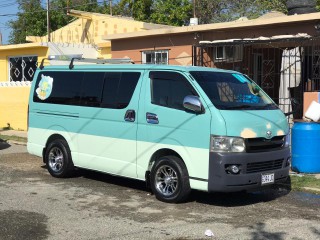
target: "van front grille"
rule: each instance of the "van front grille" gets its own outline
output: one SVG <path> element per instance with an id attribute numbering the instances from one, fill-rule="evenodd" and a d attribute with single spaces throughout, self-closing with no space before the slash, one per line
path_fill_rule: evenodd
<path id="1" fill-rule="evenodd" d="M 245 139 L 246 149 L 246 150 L 248 153 L 253 152 L 263 152 L 277 150 L 282 149 L 284 145 L 285 141 L 285 136 L 276 136 L 270 139 L 262 138 L 251 138 Z"/>
<path id="2" fill-rule="evenodd" d="M 258 162 L 248 163 L 247 166 L 246 172 L 249 173 L 263 172 L 266 171 L 280 169 L 282 168 L 284 159 L 279 159 L 275 160 L 262 162 Z"/>

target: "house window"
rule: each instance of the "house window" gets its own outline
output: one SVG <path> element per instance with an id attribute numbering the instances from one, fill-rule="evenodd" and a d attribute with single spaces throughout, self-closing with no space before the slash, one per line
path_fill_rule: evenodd
<path id="1" fill-rule="evenodd" d="M 142 63 L 145 64 L 168 64 L 168 55 L 169 51 L 167 50 L 155 50 L 153 51 L 143 51 L 142 54 Z"/>
<path id="2" fill-rule="evenodd" d="M 215 50 L 215 61 L 220 62 L 237 62 L 242 61 L 243 55 L 243 47 L 238 45 L 236 46 L 218 46 L 214 48 Z"/>
<path id="3" fill-rule="evenodd" d="M 10 81 L 32 81 L 35 72 L 37 67 L 38 57 L 36 56 L 18 56 L 14 57 L 10 57 L 9 60 L 9 73 Z"/>

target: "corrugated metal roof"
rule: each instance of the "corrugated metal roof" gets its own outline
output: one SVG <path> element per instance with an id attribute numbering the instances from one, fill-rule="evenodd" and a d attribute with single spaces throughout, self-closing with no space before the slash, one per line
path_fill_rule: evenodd
<path id="1" fill-rule="evenodd" d="M 211 46 L 218 45 L 223 45 L 234 44 L 239 43 L 237 44 L 248 43 L 259 43 L 268 42 L 279 41 L 284 40 L 282 41 L 295 40 L 304 40 L 309 39 L 313 36 L 311 36 L 305 33 L 299 33 L 295 35 L 277 35 L 270 37 L 266 37 L 262 36 L 255 38 L 248 38 L 238 39 L 240 38 L 234 39 L 220 40 L 208 41 L 204 40 L 199 42 L 199 45 L 213 45 Z"/>

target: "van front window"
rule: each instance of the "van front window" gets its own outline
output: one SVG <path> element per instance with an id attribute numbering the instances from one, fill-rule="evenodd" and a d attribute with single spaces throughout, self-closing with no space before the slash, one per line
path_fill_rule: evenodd
<path id="1" fill-rule="evenodd" d="M 267 110 L 278 109 L 277 105 L 272 101 L 268 95 L 264 93 L 258 85 L 247 77 L 239 73 L 216 72 L 202 71 L 191 71 L 190 73 L 202 88 L 207 95 L 210 99 L 213 105 L 217 108 L 223 110 L 237 110 L 241 109 L 248 110 Z"/>

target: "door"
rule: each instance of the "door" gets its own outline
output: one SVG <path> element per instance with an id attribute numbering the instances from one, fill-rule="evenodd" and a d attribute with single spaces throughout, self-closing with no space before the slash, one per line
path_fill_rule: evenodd
<path id="1" fill-rule="evenodd" d="M 139 178 L 144 178 L 145 172 L 148 167 L 149 162 L 155 152 L 162 149 L 169 149 L 179 154 L 187 166 L 189 173 L 191 177 L 201 176 L 206 179 L 208 172 L 208 160 L 210 140 L 210 121 L 211 117 L 210 112 L 207 108 L 205 113 L 201 114 L 186 111 L 183 106 L 183 101 L 186 96 L 191 95 L 199 96 L 195 89 L 182 73 L 170 71 L 150 71 L 150 74 L 145 74 L 146 78 L 141 91 L 140 112 L 139 118 L 137 154 L 137 170 Z M 200 98 L 203 104 L 205 102 Z"/>
<path id="2" fill-rule="evenodd" d="M 82 126 L 78 136 L 78 141 L 79 157 L 78 166 L 128 177 L 136 178 L 136 151 L 137 113 L 140 88 L 138 83 L 141 73 L 133 71 L 123 71 L 121 72 L 116 72 L 94 73 L 99 75 L 95 77 L 90 73 L 86 73 L 82 89 L 81 103 L 84 107 L 81 110 L 80 117 Z M 91 101 L 99 103 L 92 105 Z"/>

